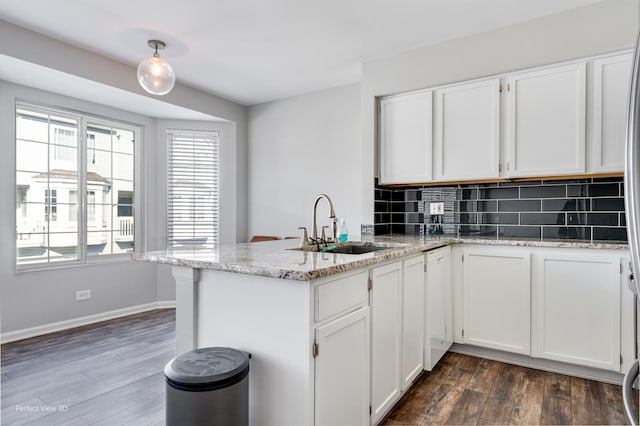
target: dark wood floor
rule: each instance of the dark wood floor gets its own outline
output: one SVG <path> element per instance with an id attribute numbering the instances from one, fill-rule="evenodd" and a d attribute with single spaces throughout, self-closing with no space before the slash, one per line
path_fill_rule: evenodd
<path id="1" fill-rule="evenodd" d="M 71 330 L 7 344 L 1 346 L 1 425 L 109 425 L 164 425 L 164 377 L 162 371 L 166 363 L 172 359 L 175 349 L 175 310 L 157 310 Z"/>
<path id="2" fill-rule="evenodd" d="M 613 385 L 486 360 L 448 352 L 431 373 L 423 373 L 409 391 L 383 421 L 384 425 L 506 425 L 612 425 L 627 424 L 623 411 L 621 387 Z"/>
<path id="3" fill-rule="evenodd" d="M 175 342 L 175 310 L 158 310 L 0 346 L 2 362 L 1 377 L 2 425 L 141 425 L 164 425 L 164 386 L 163 367 L 173 357 Z M 449 352 L 431 373 L 424 373 L 383 422 L 388 425 L 449 424 L 624 424 L 620 387 L 456 354 Z"/>

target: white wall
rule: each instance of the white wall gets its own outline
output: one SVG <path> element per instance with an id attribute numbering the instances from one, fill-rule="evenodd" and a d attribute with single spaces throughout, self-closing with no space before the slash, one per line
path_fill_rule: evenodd
<path id="1" fill-rule="evenodd" d="M 223 209 L 235 218 L 235 226 L 226 229 L 230 237 L 242 242 L 252 234 L 298 235 L 297 226 L 310 226 L 312 202 L 317 194 L 324 192 L 332 196 L 337 214 L 346 218 L 352 237 L 359 235 L 359 224 L 373 221 L 373 182 L 375 158 L 375 98 L 380 96 L 626 48 L 634 44 L 637 28 L 638 0 L 610 0 L 590 6 L 488 33 L 365 63 L 361 83 L 252 107 L 247 114 L 247 108 L 180 84 L 163 101 L 229 120 L 235 129 L 235 163 L 227 166 L 236 170 L 227 175 L 236 182 Z M 5 201 L 0 207 L 0 284 L 2 333 L 173 297 L 168 268 L 141 263 L 128 263 L 15 274 L 14 259 L 14 143 L 11 136 L 14 96 L 20 96 L 60 106 L 61 97 L 0 83 L 0 143 L 4 149 L 0 161 L 0 193 Z M 11 43 L 0 43 L 0 54 L 54 69 L 142 96 L 149 96 L 136 84 L 134 68 L 4 22 L 0 20 L 0 40 L 11 40 Z M 121 118 L 121 111 L 67 98 L 63 101 L 70 107 L 115 118 Z M 149 202 L 163 212 L 162 189 L 149 178 Z M 159 181 L 164 177 L 158 151 L 154 151 L 154 158 L 148 161 L 147 173 Z M 73 299 L 74 290 L 86 288 L 92 282 L 94 298 L 90 302 L 76 303 Z M 147 219 L 156 232 L 164 232 L 164 223 L 157 216 Z M 149 249 L 161 247 L 161 234 L 154 234 L 149 241 Z M 319 212 L 320 224 L 326 223 L 326 208 L 323 204 Z"/>
<path id="2" fill-rule="evenodd" d="M 318 194 L 325 193 L 332 199 L 336 214 L 345 218 L 350 234 L 354 237 L 359 237 L 361 220 L 360 216 L 361 194 L 361 155 L 360 85 L 353 84 L 284 100 L 254 106 L 249 109 L 249 194 L 250 200 L 249 231 L 250 235 L 300 236 L 299 226 L 307 227 L 311 236 L 312 209 L 313 201 Z M 322 200 L 318 210 L 318 226 L 329 224 L 327 206 Z"/>
<path id="3" fill-rule="evenodd" d="M 220 205 L 235 205 L 237 193 L 236 188 L 237 159 L 235 142 L 236 138 L 236 125 L 232 122 L 213 122 L 174 120 L 157 120 L 156 131 L 157 136 L 155 158 L 157 166 L 155 176 L 156 202 L 154 209 L 158 214 L 157 227 L 153 233 L 153 246 L 160 248 L 166 246 L 167 186 L 167 145 L 166 135 L 168 129 L 215 131 L 220 131 L 220 185 L 221 191 L 219 195 Z M 220 209 L 220 243 L 235 243 L 237 239 L 236 233 L 238 217 L 235 210 L 227 209 Z M 158 278 L 157 301 L 168 301 L 175 300 L 175 281 L 170 272 L 171 268 L 165 265 L 157 265 L 158 271 Z"/>
<path id="4" fill-rule="evenodd" d="M 138 124 L 144 127 L 144 137 L 142 141 L 143 161 L 143 196 L 147 204 L 156 205 L 156 197 L 153 182 L 145 172 L 154 169 L 156 123 L 154 119 L 127 112 L 0 81 L 0 138 L 3 154 L 0 158 L 0 194 L 4 202 L 0 204 L 0 267 L 2 329 L 4 333 L 129 307 L 156 302 L 157 275 L 155 265 L 130 260 L 93 266 L 70 267 L 33 272 L 15 272 L 15 104 L 17 99 L 36 104 L 51 105 Z M 92 299 L 81 302 L 75 302 L 75 291 L 84 289 L 92 289 Z M 143 221 L 154 228 L 158 219 L 151 209 L 145 209 Z"/>
<path id="5" fill-rule="evenodd" d="M 45 36 L 7 22 L 0 20 L 0 40 L 8 40 L 12 42 L 0 43 L 0 55 L 4 55 L 102 84 L 115 89 L 115 97 L 120 91 L 158 100 L 158 98 L 145 92 L 137 83 L 135 67 L 130 66 Z M 181 84 L 178 77 L 178 82 L 170 93 L 162 97 L 162 102 L 183 107 L 235 123 L 235 175 L 233 184 L 235 193 L 233 199 L 228 198 L 233 204 L 222 208 L 232 211 L 235 219 L 235 238 L 239 241 L 246 241 L 247 234 L 247 108 L 227 100 Z M 50 91 L 56 91 L 58 87 L 51 87 Z"/>
<path id="6" fill-rule="evenodd" d="M 174 299 L 175 291 L 169 268 L 153 264 L 131 261 L 34 272 L 15 273 L 15 209 L 14 205 L 15 157 L 14 117 L 15 99 L 63 107 L 130 122 L 140 123 L 145 126 L 144 181 L 146 242 L 144 249 L 152 250 L 164 248 L 166 206 L 164 196 L 166 141 L 162 132 L 168 125 L 183 127 L 181 122 L 161 120 L 60 95 L 0 81 L 0 141 L 3 151 L 0 161 L 0 195 L 5 202 L 0 205 L 0 328 L 3 335 L 62 321 L 74 321 L 80 318 L 149 303 Z M 222 220 L 225 225 L 221 236 L 225 242 L 247 241 L 247 108 L 178 83 L 171 93 L 161 101 L 230 121 L 217 123 L 223 134 L 223 185 L 221 199 Z M 135 68 L 38 34 L 0 20 L 0 40 L 11 40 L 11 43 L 0 43 L 0 54 L 41 67 L 100 83 L 109 89 L 115 88 L 116 92 L 150 97 L 138 85 L 135 78 Z M 92 300 L 75 302 L 75 290 L 92 288 Z M 52 84 L 51 91 L 64 91 L 64 87 Z"/>
<path id="7" fill-rule="evenodd" d="M 249 118 L 249 235 L 264 234 L 281 236 L 299 235 L 298 226 L 310 226 L 312 201 L 319 192 L 327 192 L 333 199 L 338 215 L 346 215 L 351 234 L 359 234 L 359 223 L 372 223 L 374 202 L 373 178 L 376 172 L 376 97 L 424 88 L 625 49 L 633 46 L 638 28 L 638 0 L 610 0 L 600 3 L 474 36 L 414 50 L 398 55 L 370 61 L 363 64 L 361 83 L 251 107 Z M 359 105 L 354 105 L 353 96 L 360 96 Z M 350 153 L 341 158 L 336 155 L 340 151 Z M 353 139 L 360 132 L 361 139 Z"/>
<path id="8" fill-rule="evenodd" d="M 638 0 L 610 0 L 494 31 L 415 50 L 365 63 L 362 68 L 362 153 L 362 216 L 365 221 L 372 221 L 374 204 L 373 177 L 375 173 L 376 109 L 376 97 L 471 79 L 624 49 L 634 45 L 638 29 Z"/>

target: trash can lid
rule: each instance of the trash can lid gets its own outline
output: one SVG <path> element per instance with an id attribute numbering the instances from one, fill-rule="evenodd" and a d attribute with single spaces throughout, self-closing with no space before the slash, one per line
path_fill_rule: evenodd
<path id="1" fill-rule="evenodd" d="M 165 366 L 164 373 L 169 384 L 175 388 L 194 391 L 203 390 L 213 390 L 228 387 L 238 382 L 248 375 L 249 369 L 249 355 L 242 351 L 231 348 L 221 347 L 210 347 L 190 351 L 175 358 Z"/>

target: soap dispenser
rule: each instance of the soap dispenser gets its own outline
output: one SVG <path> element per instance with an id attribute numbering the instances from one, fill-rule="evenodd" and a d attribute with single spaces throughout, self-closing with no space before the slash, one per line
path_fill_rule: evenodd
<path id="1" fill-rule="evenodd" d="M 346 242 L 348 239 L 348 232 L 344 218 L 340 218 L 339 220 L 338 229 L 338 241 L 341 242 Z"/>

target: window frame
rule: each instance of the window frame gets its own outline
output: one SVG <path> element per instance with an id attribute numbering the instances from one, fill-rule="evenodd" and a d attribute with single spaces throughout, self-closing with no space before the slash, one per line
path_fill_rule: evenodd
<path id="1" fill-rule="evenodd" d="M 36 113 L 58 115 L 78 120 L 78 136 L 77 149 L 78 158 L 76 162 L 79 176 L 84 177 L 78 181 L 77 193 L 78 203 L 78 241 L 77 245 L 79 254 L 77 259 L 63 260 L 53 262 L 49 261 L 19 264 L 17 241 L 18 237 L 18 217 L 14 212 L 14 263 L 16 272 L 24 272 L 75 267 L 81 267 L 99 264 L 114 263 L 132 260 L 132 253 L 143 251 L 146 243 L 144 236 L 144 227 L 141 222 L 145 210 L 143 190 L 143 148 L 145 132 L 145 126 L 139 123 L 131 122 L 116 118 L 98 116 L 89 112 L 72 110 L 58 106 L 40 105 L 27 101 L 16 99 L 13 110 L 13 143 L 15 148 L 13 177 L 14 181 L 14 206 L 17 206 L 17 139 L 17 112 L 22 109 Z M 87 129 L 93 126 L 108 126 L 132 132 L 134 136 L 133 161 L 133 216 L 135 225 L 133 238 L 133 251 L 124 253 L 93 255 L 88 255 L 87 180 L 87 166 L 88 144 Z M 51 149 L 56 149 L 54 142 L 50 141 Z M 59 208 L 57 204 L 57 214 L 61 213 Z M 114 227 L 110 232 L 116 232 Z M 111 153 L 117 152 L 112 149 Z"/>

